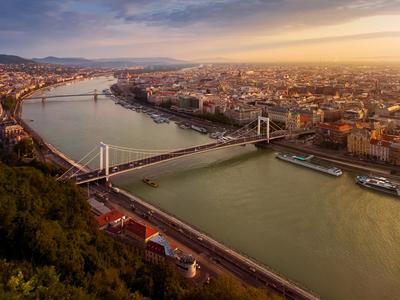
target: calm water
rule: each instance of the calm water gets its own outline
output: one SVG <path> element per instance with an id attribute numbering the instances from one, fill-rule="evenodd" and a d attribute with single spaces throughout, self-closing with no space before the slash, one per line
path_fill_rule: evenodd
<path id="1" fill-rule="evenodd" d="M 127 174 L 114 180 L 122 187 L 192 224 L 225 243 L 272 267 L 278 271 L 312 289 L 327 299 L 400 299 L 400 202 L 391 197 L 364 190 L 355 185 L 353 173 L 345 172 L 341 178 L 335 178 L 275 160 L 273 150 L 260 150 L 251 145 L 201 155 L 176 161 Z M 157 125 L 146 115 L 125 109 L 103 96 L 96 102 L 88 98 L 50 100 L 46 103 L 27 101 L 23 106 L 23 118 L 39 133 L 47 140 L 74 159 L 78 160 L 101 141 L 111 144 L 144 149 L 169 149 L 209 142 L 207 137 L 189 130 L 182 130 L 173 123 Z M 46 94 L 56 94 L 88 92 L 96 88 L 101 91 L 112 83 L 109 79 L 101 78 L 56 88 Z M 160 188 L 154 189 L 140 182 L 144 176 L 150 176 L 160 183 Z"/>

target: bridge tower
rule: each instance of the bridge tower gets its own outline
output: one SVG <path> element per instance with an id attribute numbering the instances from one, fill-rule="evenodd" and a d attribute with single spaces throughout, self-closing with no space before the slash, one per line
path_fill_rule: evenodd
<path id="1" fill-rule="evenodd" d="M 270 139 L 270 119 L 266 117 L 263 117 L 259 116 L 258 118 L 257 131 L 257 135 L 261 135 L 261 127 L 262 123 L 265 123 L 266 125 L 266 129 L 267 143 L 269 143 Z"/>
<path id="2" fill-rule="evenodd" d="M 99 168 L 100 172 L 104 170 L 105 169 L 106 182 L 107 181 L 109 180 L 109 145 L 106 144 L 102 142 L 100 142 L 100 161 Z"/>
<path id="3" fill-rule="evenodd" d="M 94 100 L 97 101 L 98 97 L 98 93 L 96 88 L 94 91 L 93 97 L 94 95 Z"/>

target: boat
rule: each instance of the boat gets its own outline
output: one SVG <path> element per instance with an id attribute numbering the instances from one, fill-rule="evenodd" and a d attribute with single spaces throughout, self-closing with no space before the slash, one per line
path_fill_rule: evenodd
<path id="1" fill-rule="evenodd" d="M 145 177 L 144 179 L 143 177 L 143 182 L 149 185 L 154 188 L 160 187 L 158 186 L 160 185 L 149 178 Z"/>
<path id="2" fill-rule="evenodd" d="M 162 118 L 158 117 L 159 118 L 153 118 L 153 121 L 158 124 L 160 124 L 164 122 Z"/>
<path id="3" fill-rule="evenodd" d="M 191 125 L 191 127 L 190 128 L 194 130 L 203 134 L 207 134 L 208 132 L 206 128 L 200 127 L 195 125 Z"/>
<path id="4" fill-rule="evenodd" d="M 387 193 L 392 195 L 399 196 L 400 196 L 400 187 L 399 185 L 392 182 L 388 179 L 383 177 L 378 177 L 362 175 L 363 176 L 356 176 L 356 183 L 364 187 Z"/>
<path id="5" fill-rule="evenodd" d="M 279 159 L 298 165 L 302 166 L 334 176 L 340 176 L 343 174 L 342 170 L 336 167 L 328 167 L 316 164 L 312 162 L 311 161 L 314 156 L 312 155 L 305 157 L 294 155 L 279 153 L 275 156 Z"/>
<path id="6" fill-rule="evenodd" d="M 184 124 L 180 124 L 179 127 L 179 128 L 184 129 L 188 129 L 191 127 L 189 127 Z"/>

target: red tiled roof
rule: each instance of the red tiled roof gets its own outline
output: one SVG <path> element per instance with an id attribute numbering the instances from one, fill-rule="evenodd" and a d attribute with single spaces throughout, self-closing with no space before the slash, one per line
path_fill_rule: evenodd
<path id="1" fill-rule="evenodd" d="M 101 215 L 96 218 L 96 220 L 99 224 L 100 228 L 101 227 L 119 219 L 121 219 L 125 215 L 120 212 L 116 210 L 113 210 L 105 214 Z"/>
<path id="2" fill-rule="evenodd" d="M 321 128 L 333 130 L 338 131 L 346 131 L 352 129 L 352 126 L 348 124 L 342 123 L 320 123 L 318 126 Z"/>
<path id="3" fill-rule="evenodd" d="M 131 219 L 124 224 L 124 229 L 129 231 L 142 238 L 145 240 L 149 238 L 159 232 L 155 229 L 147 225 L 139 223 Z"/>
<path id="4" fill-rule="evenodd" d="M 164 246 L 150 240 L 146 244 L 146 249 L 150 251 L 160 255 L 164 255 L 165 257 L 165 251 Z"/>

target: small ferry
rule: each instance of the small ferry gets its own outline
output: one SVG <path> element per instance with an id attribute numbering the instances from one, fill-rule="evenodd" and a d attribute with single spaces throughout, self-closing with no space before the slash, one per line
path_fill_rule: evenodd
<path id="1" fill-rule="evenodd" d="M 143 177 L 143 182 L 149 185 L 154 188 L 160 187 L 158 186 L 160 185 L 149 178 L 145 177 L 144 179 Z"/>
<path id="2" fill-rule="evenodd" d="M 311 155 L 306 157 L 299 156 L 280 153 L 279 153 L 275 156 L 279 159 L 298 165 L 302 166 L 334 176 L 341 176 L 343 173 L 341 169 L 334 167 L 328 167 L 316 164 L 311 162 L 311 159 L 315 156 Z"/>
<path id="3" fill-rule="evenodd" d="M 383 177 L 379 177 L 369 176 L 363 175 L 365 176 L 356 176 L 356 183 L 364 187 L 387 193 L 392 195 L 399 196 L 400 196 L 400 186 Z"/>

